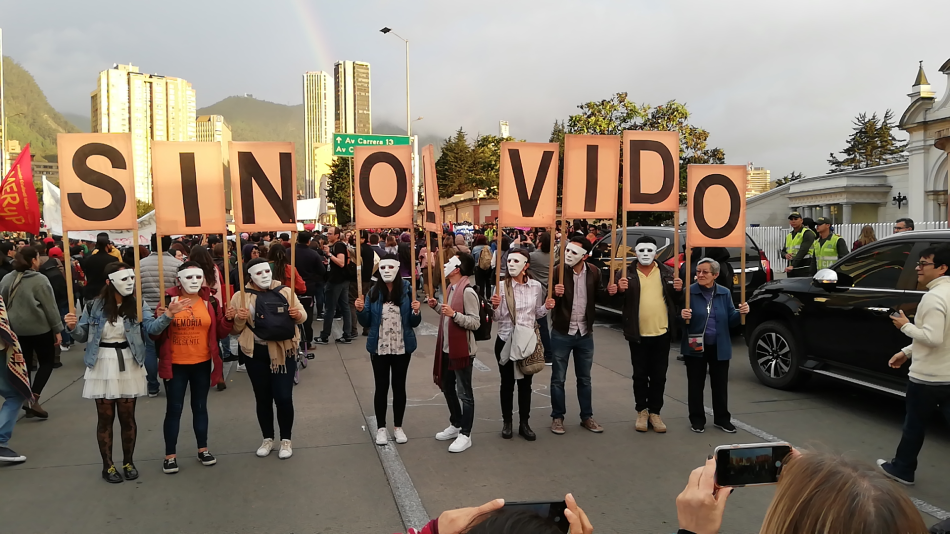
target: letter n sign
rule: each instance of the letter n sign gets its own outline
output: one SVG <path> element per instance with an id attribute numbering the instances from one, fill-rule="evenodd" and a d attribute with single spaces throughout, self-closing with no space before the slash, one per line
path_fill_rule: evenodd
<path id="1" fill-rule="evenodd" d="M 235 227 L 239 232 L 272 231 L 296 231 L 296 170 L 293 143 L 271 142 L 231 142 L 229 150 L 230 167 Z"/>
<path id="2" fill-rule="evenodd" d="M 97 133 L 93 134 L 61 134 L 57 135 L 58 157 L 61 164 L 60 171 L 63 229 L 67 231 L 100 230 L 129 230 L 137 227 L 131 140 L 131 134 L 114 134 Z"/>
<path id="3" fill-rule="evenodd" d="M 410 193 L 412 186 L 411 159 L 411 145 L 402 146 L 363 146 L 354 148 L 355 184 L 354 194 L 355 204 L 355 221 L 357 228 L 413 228 L 412 203 Z"/>
<path id="4" fill-rule="evenodd" d="M 745 220 L 747 167 L 742 165 L 689 165 L 687 169 L 688 182 L 687 193 L 687 242 L 690 247 L 745 247 Z"/>

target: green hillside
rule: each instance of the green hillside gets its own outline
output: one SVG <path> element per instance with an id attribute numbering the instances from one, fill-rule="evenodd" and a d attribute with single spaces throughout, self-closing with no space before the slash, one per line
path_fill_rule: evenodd
<path id="1" fill-rule="evenodd" d="M 33 77 L 24 68 L 9 57 L 3 56 L 3 63 L 6 119 L 7 125 L 6 140 L 18 140 L 22 147 L 29 143 L 31 147 L 31 153 L 48 161 L 57 161 L 56 134 L 61 133 L 72 133 L 80 131 L 51 106 Z"/>
<path id="2" fill-rule="evenodd" d="M 91 122 L 89 116 L 76 113 L 63 112 L 62 115 L 66 119 L 80 131 L 86 133 L 91 133 Z"/>
<path id="3" fill-rule="evenodd" d="M 289 106 L 260 100 L 250 97 L 232 96 L 210 106 L 196 110 L 198 115 L 222 115 L 230 125 L 234 141 L 273 141 L 294 142 L 298 184 L 302 186 L 305 176 L 304 127 L 304 105 Z"/>

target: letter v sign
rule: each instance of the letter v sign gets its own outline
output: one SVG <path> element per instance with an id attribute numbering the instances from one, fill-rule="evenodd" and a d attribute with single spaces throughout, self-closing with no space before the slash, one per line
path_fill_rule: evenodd
<path id="1" fill-rule="evenodd" d="M 510 148 L 508 151 L 522 213 L 523 217 L 534 217 L 554 154 L 554 151 L 544 151 L 536 175 L 532 190 L 530 196 L 528 193 L 524 170 L 519 149 Z"/>

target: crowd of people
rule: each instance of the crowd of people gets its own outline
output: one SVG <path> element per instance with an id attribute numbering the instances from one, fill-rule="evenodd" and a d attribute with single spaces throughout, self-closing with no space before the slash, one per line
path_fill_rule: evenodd
<path id="1" fill-rule="evenodd" d="M 578 223 L 553 232 L 484 227 L 467 236 L 386 231 L 350 231 L 330 226 L 323 235 L 300 231 L 294 244 L 287 233 L 164 237 L 140 249 L 141 307 L 137 305 L 133 249 L 119 251 L 104 232 L 92 243 L 48 237 L 40 241 L 0 242 L 0 346 L 6 354 L 6 371 L 0 374 L 0 461 L 25 461 L 7 445 L 21 407 L 29 418 L 50 418 L 39 400 L 61 354 L 75 343 L 85 343 L 83 397 L 95 400 L 103 479 L 113 484 L 140 477 L 134 463 L 136 398 L 166 393 L 164 474 L 178 473 L 177 441 L 186 392 L 190 390 L 197 459 L 205 467 L 217 463 L 208 446 L 208 395 L 213 386 L 222 391 L 234 364 L 250 378 L 262 440 L 256 456 L 265 457 L 277 448 L 280 460 L 292 457 L 294 376 L 301 357 L 330 341 L 334 317 L 342 321 L 341 345 L 365 335 L 375 382 L 376 444 L 407 443 L 404 425 L 408 369 L 418 345 L 413 328 L 420 325 L 422 300 L 439 314 L 432 377 L 446 399 L 449 426 L 434 438 L 451 442 L 448 451 L 457 454 L 471 448 L 475 408 L 472 373 L 478 341 L 490 340 L 494 323 L 494 352 L 499 371 L 502 439 L 518 435 L 531 442 L 538 438 L 530 422 L 533 375 L 551 365 L 551 433 L 566 434 L 565 375 L 573 357 L 580 427 L 597 435 L 605 430 L 594 418 L 591 375 L 594 356 L 595 302 L 599 293 L 623 296 L 624 335 L 629 345 L 637 432 L 668 432 L 661 417 L 671 343 L 681 332 L 681 353 L 687 372 L 690 430 L 704 433 L 707 421 L 702 399 L 708 374 L 712 392 L 713 426 L 727 433 L 736 433 L 728 407 L 728 371 L 732 354 L 730 331 L 750 309 L 746 303 L 734 304 L 730 288 L 721 283 L 727 262 L 706 256 L 694 260 L 695 282 L 684 283 L 683 272 L 657 261 L 658 243 L 648 235 L 635 240 L 629 275 L 611 271 L 607 281 L 597 263 L 613 252 L 596 246 L 607 228 Z M 887 521 L 910 521 L 903 497 L 861 465 L 808 452 L 791 459 L 766 520 L 770 532 L 793 532 L 792 523 L 817 531 L 845 518 L 810 516 L 807 509 L 824 501 L 813 496 L 828 491 L 826 502 L 839 501 L 858 480 L 873 488 L 865 505 L 889 508 L 893 514 L 866 521 L 866 532 L 878 532 Z M 880 461 L 881 475 L 911 483 L 923 435 L 920 413 L 948 403 L 934 332 L 950 332 L 946 317 L 924 316 L 924 301 L 918 324 L 896 323 L 915 342 L 891 361 L 896 368 L 911 358 L 917 418 L 905 425 L 905 435 L 894 461 Z M 848 249 L 823 217 L 812 228 L 794 212 L 785 251 L 789 276 L 803 276 L 832 263 Z M 708 464 L 690 476 L 690 484 L 677 501 L 683 532 L 716 532 L 729 489 L 713 489 Z M 482 507 L 443 514 L 457 531 L 434 522 L 426 532 L 513 532 L 520 520 L 491 503 Z M 950 252 L 929 250 L 919 265 L 935 292 L 923 298 L 941 299 Z M 590 522 L 569 495 L 567 517 L 577 532 L 590 532 Z M 118 414 L 123 457 L 119 468 L 113 460 L 113 426 Z M 805 486 L 815 491 L 795 506 L 786 501 Z M 387 411 L 390 390 L 393 396 L 391 433 Z M 861 246 L 874 240 L 873 232 L 858 239 Z M 564 269 L 550 269 L 563 256 Z M 313 331 L 315 319 L 323 322 L 321 331 Z M 913 229 L 913 222 L 903 219 L 897 223 Z M 786 516 L 798 506 L 794 522 Z M 77 309 L 70 313 L 70 292 Z"/>

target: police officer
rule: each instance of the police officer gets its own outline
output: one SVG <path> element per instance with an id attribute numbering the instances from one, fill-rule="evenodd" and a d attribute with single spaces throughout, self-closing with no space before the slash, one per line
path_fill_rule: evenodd
<path id="1" fill-rule="evenodd" d="M 803 224 L 803 220 L 800 213 L 796 211 L 791 213 L 788 217 L 789 223 L 792 229 L 790 233 L 786 235 L 785 246 L 783 250 L 785 259 L 789 262 L 785 270 L 788 277 L 807 277 L 811 276 L 813 264 L 812 245 L 816 238 L 815 233 Z"/>
<path id="2" fill-rule="evenodd" d="M 845 240 L 831 231 L 831 221 L 825 217 L 819 217 L 816 221 L 818 233 L 818 238 L 813 244 L 811 248 L 811 253 L 815 260 L 817 269 L 819 270 L 828 268 L 839 259 L 848 254 L 848 250 Z"/>

